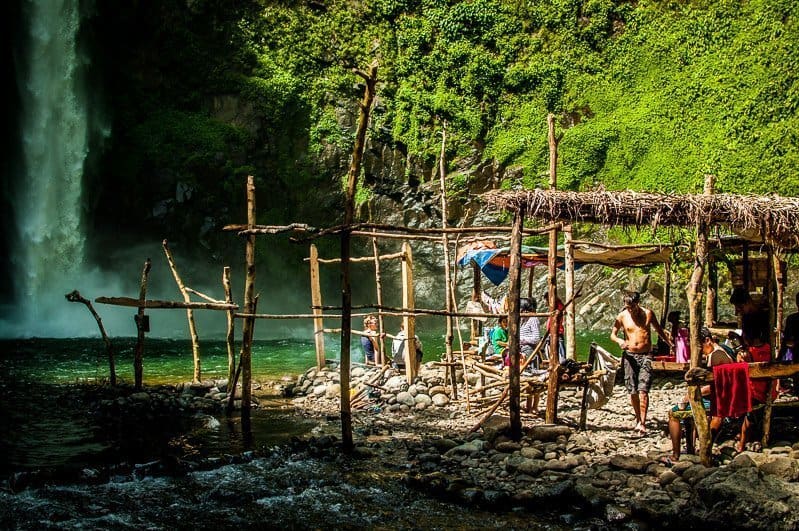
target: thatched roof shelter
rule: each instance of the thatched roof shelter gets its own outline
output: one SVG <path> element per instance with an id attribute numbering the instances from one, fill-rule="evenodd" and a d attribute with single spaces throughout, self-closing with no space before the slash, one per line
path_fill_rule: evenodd
<path id="1" fill-rule="evenodd" d="M 799 247 L 799 198 L 770 195 L 765 196 L 730 194 L 664 194 L 627 191 L 606 191 L 580 192 L 535 189 L 515 191 L 495 190 L 481 196 L 488 206 L 511 211 L 524 210 L 526 216 L 549 222 L 586 222 L 612 226 L 620 225 L 643 227 L 677 226 L 694 227 L 703 221 L 709 225 L 727 226 L 732 230 L 747 235 L 757 235 L 757 239 L 782 249 Z"/>

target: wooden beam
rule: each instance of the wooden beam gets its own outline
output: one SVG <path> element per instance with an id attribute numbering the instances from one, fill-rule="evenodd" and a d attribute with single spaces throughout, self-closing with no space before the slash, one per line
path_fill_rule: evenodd
<path id="1" fill-rule="evenodd" d="M 199 341 L 196 325 L 192 308 L 187 308 L 186 311 L 189 330 L 192 346 L 193 364 L 194 368 L 193 377 L 193 382 L 198 383 L 201 379 L 201 363 Z M 182 295 L 186 303 L 191 302 L 189 293 L 178 271 L 167 240 L 163 239 L 162 245 L 168 264 L 178 288 Z"/>
<path id="2" fill-rule="evenodd" d="M 185 309 L 187 308 L 198 309 L 221 310 L 226 311 L 239 309 L 238 304 L 193 302 L 175 301 L 149 300 L 141 301 L 137 299 L 126 297 L 96 297 L 95 302 L 102 304 L 129 307 L 142 307 L 148 309 Z"/>

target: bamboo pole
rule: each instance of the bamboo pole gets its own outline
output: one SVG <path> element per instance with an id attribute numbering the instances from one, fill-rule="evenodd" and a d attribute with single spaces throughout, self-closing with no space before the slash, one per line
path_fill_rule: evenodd
<path id="1" fill-rule="evenodd" d="M 481 302 L 481 275 L 482 277 L 480 266 L 473 262 L 471 263 L 472 268 L 473 278 L 471 300 L 475 302 Z M 480 321 L 472 317 L 470 327 L 471 341 L 474 346 L 478 340 L 482 332 L 482 327 Z"/>
<path id="2" fill-rule="evenodd" d="M 235 375 L 235 358 L 234 343 L 235 323 L 234 312 L 232 309 L 227 311 L 226 343 L 228 360 L 228 385 L 230 385 Z M 222 282 L 225 295 L 225 300 L 227 304 L 232 304 L 231 270 L 229 266 L 225 266 L 223 269 Z"/>
<path id="3" fill-rule="evenodd" d="M 404 350 L 406 369 L 406 377 L 409 384 L 412 384 L 417 374 L 415 340 L 415 317 L 412 315 L 406 315 L 402 318 L 406 337 L 410 340 L 405 342 Z M 413 277 L 413 263 L 412 250 L 408 242 L 404 242 L 402 247 L 403 251 L 406 255 L 402 262 L 402 294 L 403 306 L 412 310 L 415 303 Z"/>
<path id="4" fill-rule="evenodd" d="M 373 259 L 375 267 L 375 282 L 377 303 L 381 307 L 383 303 L 382 290 L 382 285 L 380 259 L 377 238 L 372 238 L 373 254 Z M 384 335 L 385 331 L 384 316 L 382 312 L 378 312 L 378 352 L 376 352 L 375 363 L 379 366 L 383 366 L 387 364 Z"/>
<path id="5" fill-rule="evenodd" d="M 439 161 L 439 181 L 441 197 L 441 206 L 442 228 L 448 228 L 448 213 L 446 193 L 446 154 L 447 122 L 443 121 L 442 137 Z M 451 293 L 451 280 L 449 246 L 448 234 L 446 232 L 441 235 L 442 241 L 444 266 L 446 305 L 447 312 L 452 312 L 453 308 Z M 451 315 L 446 315 L 445 342 L 445 346 L 446 358 L 448 363 L 453 363 L 453 351 L 452 347 L 453 339 L 453 323 Z M 449 369 L 452 393 L 453 400 L 458 398 L 457 392 L 456 371 L 455 366 L 451 365 Z"/>
<path id="6" fill-rule="evenodd" d="M 77 289 L 73 291 L 65 295 L 66 299 L 71 302 L 78 302 L 82 303 L 87 307 L 94 318 L 99 328 L 105 346 L 109 364 L 109 382 L 112 387 L 116 385 L 115 361 L 114 350 L 111 341 L 106 332 L 99 315 L 95 310 L 90 300 L 83 298 Z"/>
<path id="7" fill-rule="evenodd" d="M 137 342 L 134 354 L 134 386 L 136 390 L 141 390 L 143 377 L 143 358 L 145 333 L 149 328 L 146 323 L 145 306 L 148 277 L 151 269 L 151 259 L 147 258 L 143 267 L 140 285 L 139 300 L 139 305 L 135 320 L 137 328 Z"/>
<path id="8" fill-rule="evenodd" d="M 572 238 L 573 234 L 571 225 L 566 225 L 563 230 L 564 236 L 564 270 L 565 288 L 564 295 L 567 300 L 574 298 L 574 277 L 575 271 Z M 576 325 L 574 303 L 565 309 L 564 329 L 565 335 L 565 345 L 566 355 L 568 359 L 576 360 Z"/>
<path id="9" fill-rule="evenodd" d="M 187 308 L 186 313 L 192 345 L 192 353 L 194 366 L 193 381 L 198 383 L 201 379 L 201 363 L 199 341 L 192 308 Z M 162 242 L 162 246 L 169 266 L 179 290 L 185 302 L 187 303 L 191 302 L 189 294 L 184 283 L 177 270 L 175 262 L 168 244 L 168 242 L 165 238 Z"/>
<path id="10" fill-rule="evenodd" d="M 254 333 L 255 319 L 250 317 L 244 319 L 242 330 L 242 346 L 240 358 L 240 367 L 242 378 L 242 417 L 249 419 L 251 404 L 251 367 L 252 341 Z M 246 268 L 244 299 L 244 311 L 251 314 L 255 314 L 255 282 L 256 276 L 255 253 L 255 242 L 256 238 L 254 234 L 247 235 L 245 256 Z M 248 227 L 254 226 L 256 222 L 256 201 L 254 176 L 248 176 L 246 186 L 247 220 Z"/>
<path id="11" fill-rule="evenodd" d="M 314 339 L 317 365 L 317 369 L 320 370 L 325 367 L 325 358 L 324 335 L 322 332 L 324 330 L 323 313 L 320 307 L 322 303 L 321 286 L 319 266 L 318 250 L 316 244 L 311 244 L 309 253 L 310 255 L 310 278 L 314 325 Z"/>
<path id="12" fill-rule="evenodd" d="M 357 70 L 353 71 L 365 81 L 364 95 L 360 105 L 359 121 L 356 133 L 352 157 L 348 173 L 344 210 L 344 223 L 347 228 L 341 232 L 341 240 L 342 314 L 340 364 L 340 382 L 342 391 L 340 402 L 342 434 L 342 447 L 345 454 L 353 451 L 352 418 L 349 392 L 344 392 L 350 388 L 350 332 L 352 328 L 351 315 L 350 257 L 351 225 L 354 220 L 355 196 L 364 148 L 371 107 L 374 100 L 378 68 L 375 61 L 369 68 L 368 72 Z M 413 331 L 406 329 L 409 334 Z"/>
<path id="13" fill-rule="evenodd" d="M 508 348 L 510 359 L 509 378 L 510 394 L 509 401 L 511 438 L 517 442 L 521 439 L 522 431 L 520 411 L 520 340 L 519 336 L 520 320 L 521 272 L 522 268 L 521 257 L 521 229 L 524 223 L 524 210 L 520 208 L 514 212 L 510 251 L 508 307 L 509 312 L 508 325 Z"/>
<path id="14" fill-rule="evenodd" d="M 558 328 L 559 316 L 555 315 L 549 320 L 550 326 L 550 349 L 548 389 L 545 419 L 548 424 L 556 423 L 558 395 L 558 369 L 559 365 L 558 348 Z M 557 229 L 552 229 L 549 234 L 548 261 L 548 299 L 550 313 L 555 314 L 557 306 L 557 282 L 556 273 L 557 243 L 558 233 Z M 551 190 L 557 190 L 557 139 L 555 135 L 555 120 L 554 115 L 550 113 L 547 118 L 549 149 L 549 185 Z"/>

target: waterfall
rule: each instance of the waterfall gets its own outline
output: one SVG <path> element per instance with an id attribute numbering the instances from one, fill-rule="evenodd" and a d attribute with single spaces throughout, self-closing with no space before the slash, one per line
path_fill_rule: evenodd
<path id="1" fill-rule="evenodd" d="M 26 0 L 23 9 L 23 19 L 29 24 L 23 33 L 22 51 L 18 55 L 17 75 L 21 106 L 19 123 L 22 142 L 21 167 L 14 193 L 16 244 L 12 259 L 15 269 L 17 307 L 14 324 L 5 323 L 5 335 L 40 336 L 75 335 L 65 326 L 59 325 L 58 313 L 64 314 L 64 294 L 72 289 L 84 265 L 84 233 L 82 221 L 82 177 L 89 148 L 90 128 L 90 112 L 84 75 L 87 60 L 79 53 L 78 34 L 81 18 L 79 0 Z"/>

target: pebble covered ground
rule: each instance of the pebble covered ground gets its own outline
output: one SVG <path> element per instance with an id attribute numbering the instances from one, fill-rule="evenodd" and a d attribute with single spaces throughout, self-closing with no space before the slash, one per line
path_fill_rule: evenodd
<path id="1" fill-rule="evenodd" d="M 683 453 L 679 462 L 668 462 L 672 447 L 666 431 L 668 410 L 685 395 L 686 385 L 677 377 L 657 379 L 650 393 L 648 432 L 644 437 L 632 429 L 636 423 L 624 387 L 617 384 L 609 401 L 602 409 L 588 410 L 586 431 L 577 430 L 581 392 L 567 387 L 560 392 L 558 425 L 547 426 L 539 416 L 523 414 L 524 436 L 520 442 L 509 439 L 507 411 L 500 408 L 481 428 L 471 431 L 486 410 L 467 411 L 461 387 L 459 400 L 452 400 L 451 389 L 445 385 L 443 368 L 425 363 L 415 383 L 408 386 L 403 375 L 390 370 L 377 380 L 377 368 L 355 366 L 350 373 L 354 389 L 369 381 L 377 385 L 352 413 L 356 451 L 387 463 L 406 464 L 405 482 L 426 494 L 474 506 L 505 510 L 546 510 L 563 512 L 566 524 L 573 518 L 575 525 L 588 515 L 601 518 L 604 524 L 670 526 L 714 528 L 793 529 L 799 526 L 799 430 L 791 408 L 775 408 L 771 444 L 766 449 L 753 442 L 740 454 L 733 449 L 740 422 L 727 421 L 713 450 L 713 467 L 705 468 L 696 456 Z M 328 439 L 340 433 L 338 368 L 334 365 L 319 371 L 310 368 L 285 390 L 298 396 L 292 402 L 303 415 L 321 419 L 314 436 Z M 545 407 L 545 394 L 539 407 Z"/>

